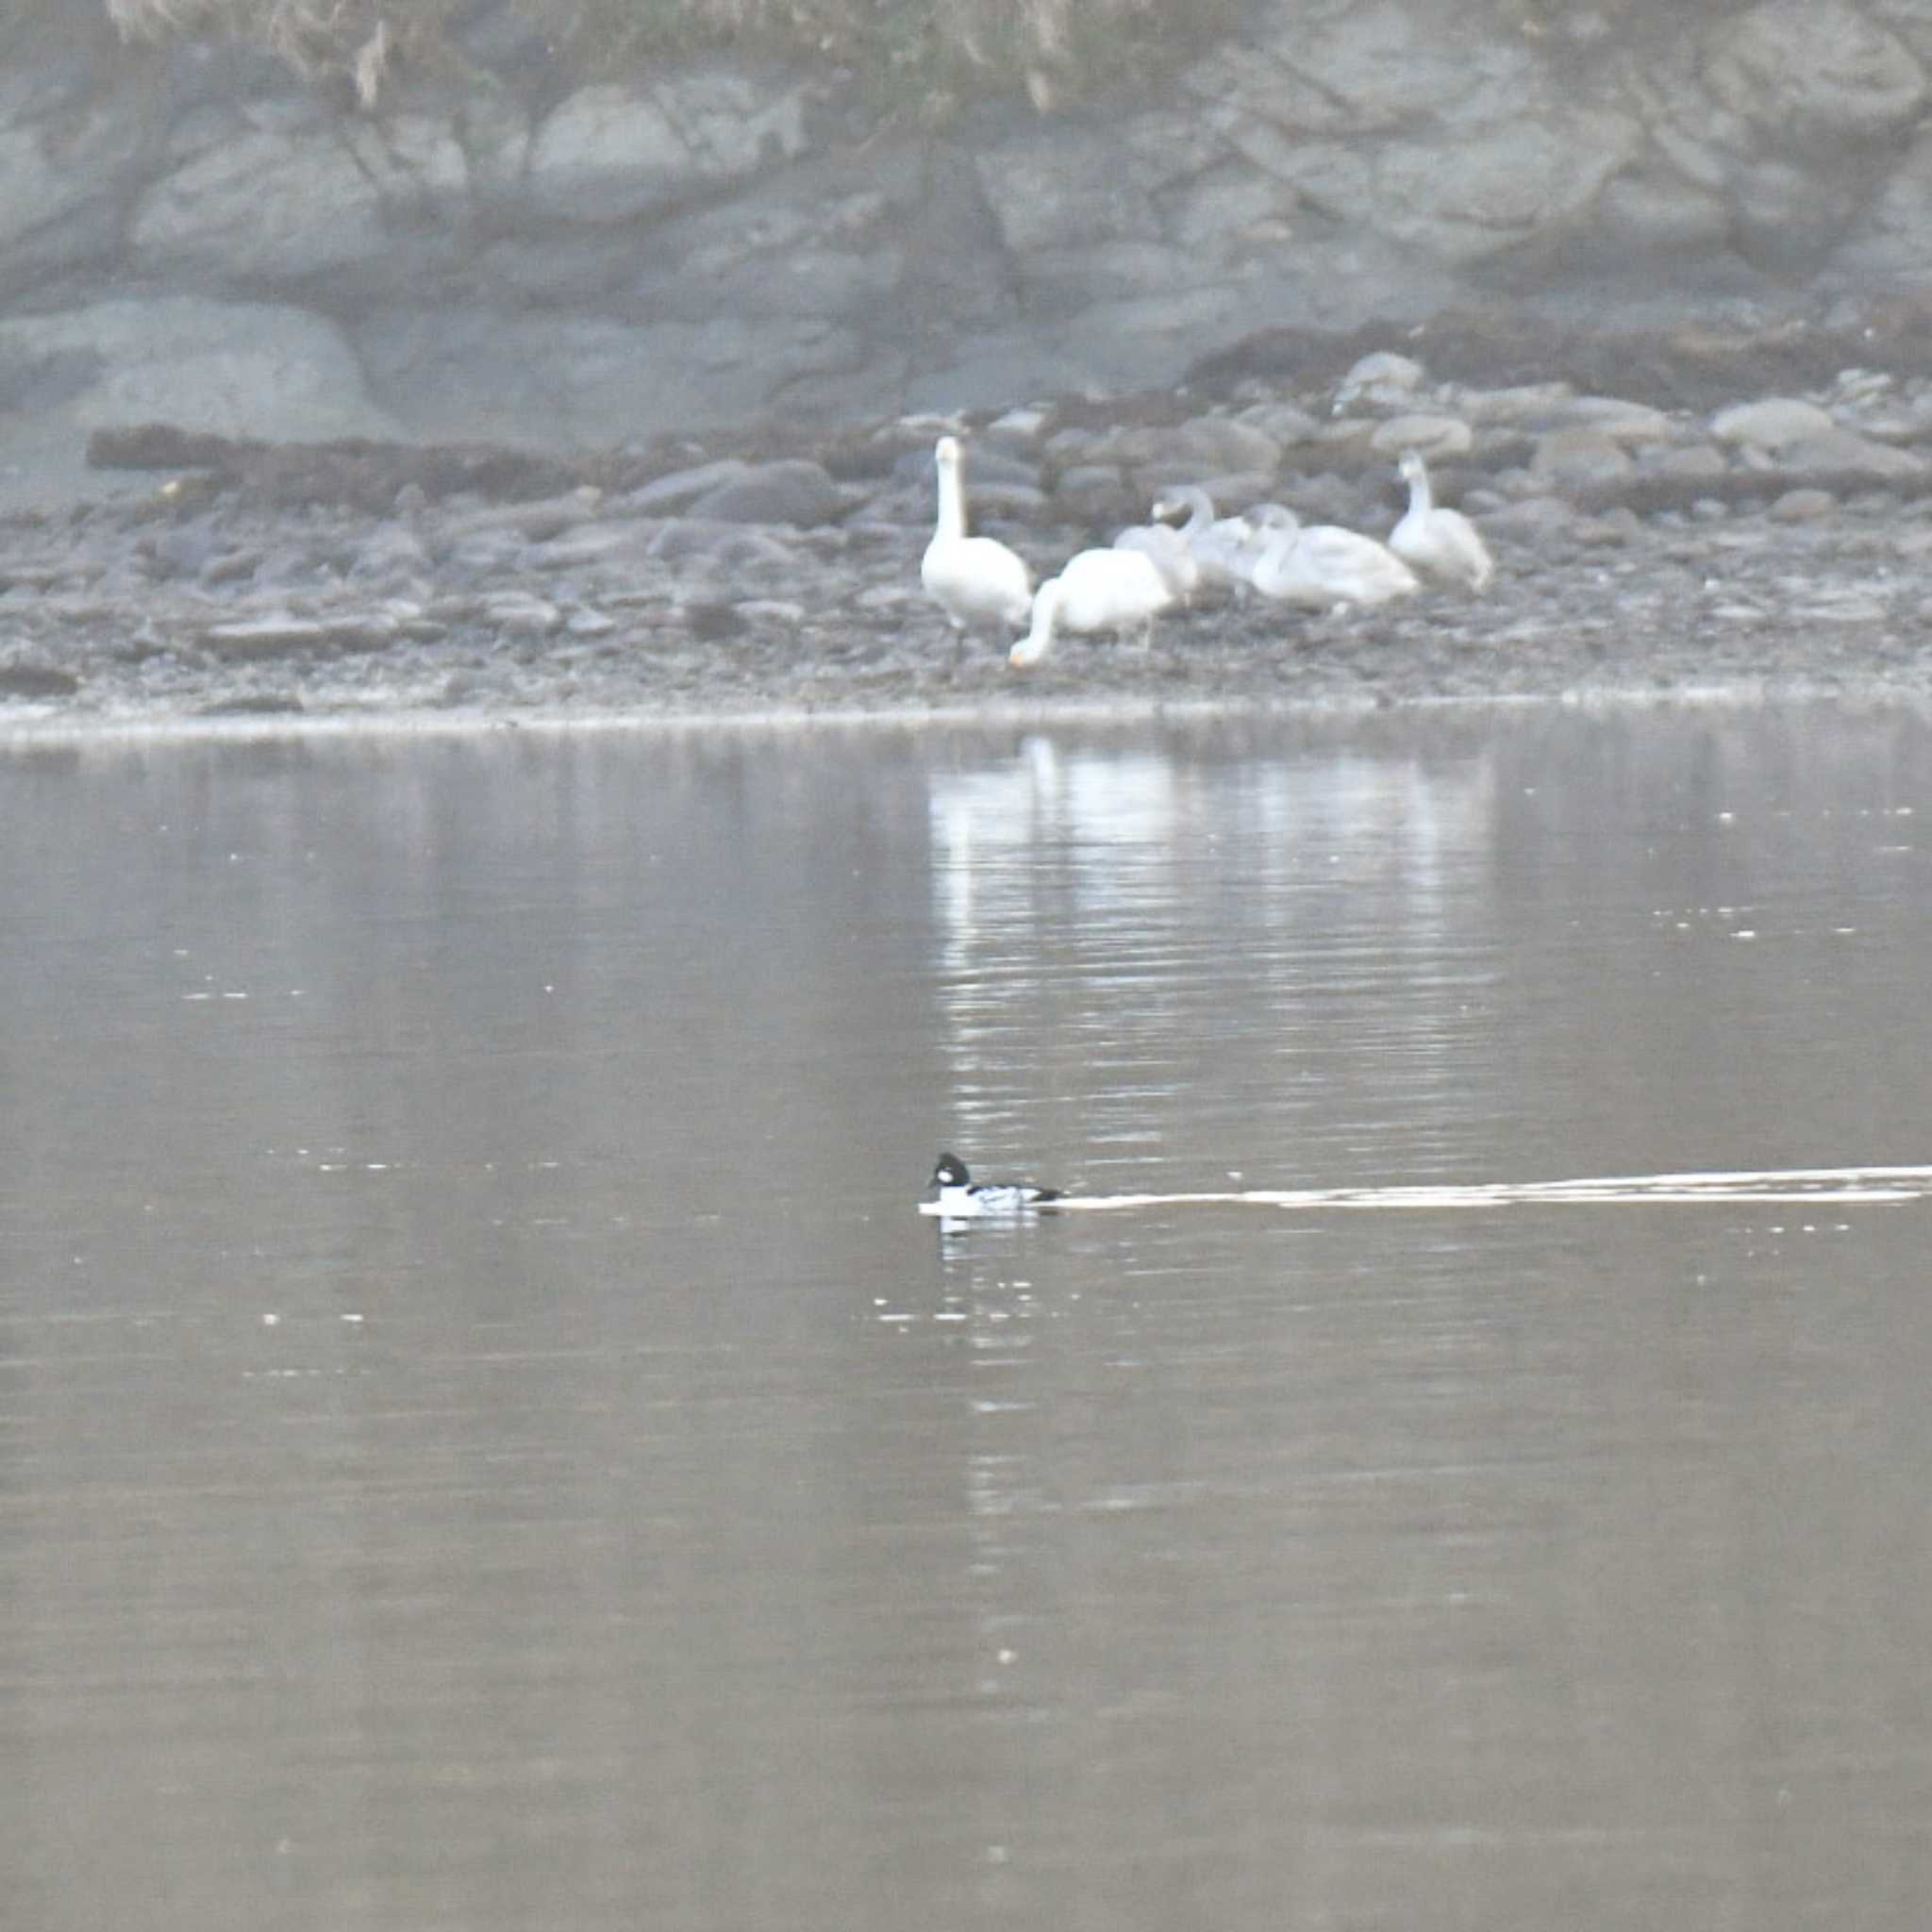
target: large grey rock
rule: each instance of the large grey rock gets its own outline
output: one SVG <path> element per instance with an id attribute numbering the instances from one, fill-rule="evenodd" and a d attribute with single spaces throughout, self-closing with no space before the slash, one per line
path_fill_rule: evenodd
<path id="1" fill-rule="evenodd" d="M 571 221 L 600 223 L 625 220 L 761 172 L 806 150 L 806 84 L 801 80 L 765 81 L 724 65 L 704 65 L 641 83 L 602 82 L 577 89 L 549 112 L 536 131 L 528 158 L 527 192 L 538 208 Z"/>
<path id="2" fill-rule="evenodd" d="M 1199 260 L 1224 269 L 1268 258 L 1292 242 L 1299 227 L 1300 199 L 1291 187 L 1236 158 L 1227 158 L 1168 192 L 1163 204 L 1163 229 L 1170 242 Z"/>
<path id="3" fill-rule="evenodd" d="M 325 115 L 292 126 L 240 125 L 242 118 L 208 112 L 196 133 L 197 144 L 139 196 L 127 229 L 133 263 L 142 274 L 211 279 L 226 286 L 310 280 L 378 258 L 391 248 L 380 189 Z"/>
<path id="4" fill-rule="evenodd" d="M 1820 145 L 1883 140 L 1912 123 L 1925 103 L 1925 72 L 1904 42 L 1848 0 L 1765 0 L 1764 4 L 1712 27 L 1708 39 L 1704 71 L 1712 92 L 1728 108 L 1775 144 Z"/>
<path id="5" fill-rule="evenodd" d="M 391 222 L 459 224 L 473 202 L 472 148 L 498 166 L 508 166 L 508 159 L 485 141 L 478 129 L 494 129 L 513 152 L 527 143 L 527 128 L 519 116 L 498 126 L 488 112 L 473 117 L 400 110 L 378 119 L 355 117 L 341 124 L 340 132 L 344 148 L 374 187 Z"/>
<path id="6" fill-rule="evenodd" d="M 1364 132 L 1410 126 L 1423 115 L 1439 115 L 1468 122 L 1504 118 L 1518 108 L 1537 61 L 1526 42 L 1496 33 L 1446 33 L 1439 12 L 1399 0 L 1366 0 L 1366 4 L 1281 8 L 1282 25 L 1262 42 L 1270 52 L 1348 109 L 1350 127 Z"/>
<path id="7" fill-rule="evenodd" d="M 1893 447 L 1836 425 L 1824 433 L 1793 441 L 1781 452 L 1781 467 L 1796 472 L 1844 473 L 1881 483 L 1924 475 L 1927 466 L 1924 458 L 1907 450 Z"/>
<path id="8" fill-rule="evenodd" d="M 799 315 L 843 319 L 864 315 L 890 301 L 903 275 L 907 246 L 903 230 L 914 216 L 915 186 L 866 168 L 808 160 L 732 196 L 724 205 L 661 220 L 624 254 L 625 275 L 608 284 L 615 298 L 656 318 L 709 321 L 723 313 L 745 319 Z"/>
<path id="9" fill-rule="evenodd" d="M 1465 455 L 1474 447 L 1474 434 L 1469 425 L 1459 418 L 1430 412 L 1391 416 L 1376 425 L 1370 438 L 1370 446 L 1381 456 L 1398 458 L 1403 451 L 1413 448 L 1429 459 Z"/>
<path id="10" fill-rule="evenodd" d="M 1008 253 L 1023 261 L 1037 258 L 1047 263 L 1056 252 L 1125 241 L 1154 242 L 1160 239 L 1160 222 L 1151 195 L 1171 169 L 1148 165 L 1105 127 L 1058 125 L 1049 122 L 978 153 L 974 158 L 978 176 Z"/>
<path id="11" fill-rule="evenodd" d="M 661 517 L 684 514 L 702 496 L 724 483 L 736 481 L 748 474 L 753 466 L 741 458 L 720 459 L 666 474 L 630 493 L 626 506 L 639 516 Z"/>
<path id="12" fill-rule="evenodd" d="M 1796 277 L 1821 265 L 1835 249 L 1853 224 L 1857 202 L 1856 182 L 1828 169 L 1802 166 L 1779 159 L 1767 159 L 1739 170 L 1733 185 L 1732 235 L 1738 252 L 1745 259 L 1776 275 Z"/>
<path id="13" fill-rule="evenodd" d="M 1632 256 L 1693 257 L 1707 259 L 1723 251 L 1729 233 L 1732 210 L 1724 195 L 1663 163 L 1659 155 L 1647 166 L 1633 167 L 1607 181 L 1595 209 L 1592 236 L 1598 254 L 1607 266 L 1627 264 Z"/>
<path id="14" fill-rule="evenodd" d="M 1932 131 L 1921 133 L 1897 161 L 1871 204 L 1858 229 L 1841 242 L 1832 260 L 1833 267 L 1854 275 L 1922 284 L 1932 280 Z"/>
<path id="15" fill-rule="evenodd" d="M 1617 442 L 1591 428 L 1568 428 L 1550 431 L 1539 439 L 1531 462 L 1532 474 L 1545 484 L 1561 489 L 1576 489 L 1620 481 L 1633 473 L 1635 466 L 1631 458 Z"/>
<path id="16" fill-rule="evenodd" d="M 1819 406 L 1800 399 L 1774 397 L 1735 405 L 1717 413 L 1710 427 L 1718 441 L 1734 445 L 1754 445 L 1774 455 L 1792 444 L 1829 435 L 1837 426 L 1831 415 Z"/>
<path id="17" fill-rule="evenodd" d="M 68 107 L 58 125 L 50 125 L 43 103 L 38 110 L 11 88 L 0 104 L 0 246 L 11 251 L 31 236 L 72 217 L 91 203 L 117 203 L 120 180 L 135 160 L 144 130 L 133 102 L 113 95 Z"/>
<path id="18" fill-rule="evenodd" d="M 1635 121 L 1612 112 L 1557 107 L 1543 112 L 1429 137 L 1392 136 L 1379 142 L 1291 141 L 1276 130 L 1237 129 L 1234 139 L 1256 165 L 1293 186 L 1303 198 L 1347 228 L 1381 233 L 1440 263 L 1476 263 L 1581 222 L 1606 182 L 1638 154 L 1643 132 Z"/>
<path id="19" fill-rule="evenodd" d="M 93 428 L 158 423 L 240 439 L 301 441 L 353 437 L 399 438 L 402 426 L 370 398 L 356 358 L 334 325 L 311 312 L 279 305 L 167 297 L 108 301 L 77 309 L 0 321 L 0 358 L 45 358 L 72 366 L 76 356 L 87 358 L 93 379 L 71 388 L 57 408 L 78 442 Z"/>
<path id="20" fill-rule="evenodd" d="M 808 528 L 833 520 L 847 507 L 844 493 L 819 462 L 804 459 L 786 459 L 757 465 L 743 475 L 722 482 L 696 499 L 689 512 L 694 519 Z"/>
<path id="21" fill-rule="evenodd" d="M 809 318 L 640 324 L 573 310 L 507 315 L 475 308 L 454 316 L 434 308 L 382 311 L 358 325 L 354 340 L 374 393 L 418 437 L 458 440 L 477 436 L 480 421 L 493 424 L 491 433 L 545 448 L 607 447 L 676 429 L 700 429 L 746 420 L 768 409 L 808 375 L 863 368 L 868 358 L 858 335 Z"/>

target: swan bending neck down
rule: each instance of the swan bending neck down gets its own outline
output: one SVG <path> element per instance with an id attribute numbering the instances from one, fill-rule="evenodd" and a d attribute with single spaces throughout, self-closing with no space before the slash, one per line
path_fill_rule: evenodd
<path id="1" fill-rule="evenodd" d="M 1418 579 L 1406 563 L 1376 540 L 1333 525 L 1302 526 L 1293 512 L 1271 504 L 1257 513 L 1257 537 L 1245 563 L 1247 579 L 1261 595 L 1324 611 L 1339 605 L 1374 606 L 1418 591 Z"/>
<path id="2" fill-rule="evenodd" d="M 1095 548 L 1077 553 L 1056 576 L 1041 585 L 1033 601 L 1031 629 L 1009 652 L 1009 663 L 1024 670 L 1044 659 L 1058 632 L 1133 634 L 1143 646 L 1150 642 L 1154 619 L 1176 601 L 1173 588 L 1153 558 L 1137 549 Z"/>
<path id="3" fill-rule="evenodd" d="M 1493 561 L 1485 541 L 1470 520 L 1458 510 L 1435 505 L 1426 462 L 1420 452 L 1410 448 L 1400 455 L 1399 473 L 1409 487 L 1409 507 L 1390 536 L 1390 548 L 1421 575 L 1481 592 L 1493 575 Z"/>
<path id="4" fill-rule="evenodd" d="M 1026 623 L 1031 607 L 1032 579 L 1025 562 L 1008 547 L 993 539 L 967 536 L 961 449 L 957 438 L 941 437 L 935 447 L 938 491 L 936 526 L 922 561 L 921 579 L 927 595 L 943 610 L 955 630 L 1003 625 L 1009 629 Z"/>

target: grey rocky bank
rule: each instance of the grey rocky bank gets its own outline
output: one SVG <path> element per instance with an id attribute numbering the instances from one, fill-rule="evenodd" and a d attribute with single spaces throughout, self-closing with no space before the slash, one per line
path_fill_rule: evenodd
<path id="1" fill-rule="evenodd" d="M 1542 0 L 1257 0 L 1243 30 L 1122 95 L 1041 112 L 1022 102 L 981 106 L 931 131 L 869 106 L 847 75 L 710 62 L 575 86 L 505 4 L 469 9 L 467 77 L 395 75 L 368 113 L 303 87 L 270 61 L 208 40 L 124 47 L 105 23 L 8 51 L 0 98 L 0 343 L 13 503 L 74 465 L 90 431 L 153 422 L 265 441 L 483 439 L 576 451 L 773 418 L 811 425 L 1164 386 L 1264 331 L 1401 330 L 1451 308 L 1645 326 L 1691 316 L 1840 321 L 1932 281 L 1932 0 L 1542 4 Z"/>
<path id="2" fill-rule="evenodd" d="M 1441 492 L 1477 519 L 1500 569 L 1484 596 L 1441 590 L 1370 610 L 1305 614 L 1261 599 L 1208 600 L 1162 619 L 1148 649 L 1070 640 L 1035 672 L 1013 671 L 1000 637 L 956 638 L 920 589 L 919 563 L 935 514 L 931 425 L 897 419 L 773 457 L 755 436 L 660 441 L 625 455 L 562 458 L 469 446 L 230 444 L 156 430 L 121 439 L 122 452 L 175 471 L 142 499 L 0 518 L 0 738 L 240 714 L 354 720 L 863 712 L 912 715 L 1205 705 L 1223 710 L 1462 698 L 1846 692 L 1932 699 L 1932 654 L 1924 649 L 1924 570 L 1932 550 L 1932 381 L 1848 367 L 1807 396 L 1764 394 L 1712 409 L 1657 407 L 1552 381 L 1491 388 L 1439 378 L 1414 359 L 1378 351 L 1320 385 L 1241 382 L 1210 410 L 1170 392 L 1003 413 L 973 439 L 968 470 L 980 526 L 1011 541 L 1041 578 L 1179 481 L 1199 481 L 1227 508 L 1281 497 L 1308 517 L 1386 534 L 1399 507 L 1394 460 L 1408 446 L 1429 452 Z"/>

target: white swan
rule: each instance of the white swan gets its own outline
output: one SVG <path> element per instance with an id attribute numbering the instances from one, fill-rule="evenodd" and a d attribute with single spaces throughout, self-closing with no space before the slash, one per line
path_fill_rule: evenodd
<path id="1" fill-rule="evenodd" d="M 1027 623 L 1032 602 L 1031 572 L 1017 553 L 994 539 L 967 536 L 960 444 L 953 436 L 941 437 L 935 447 L 938 490 L 936 527 L 922 559 L 921 579 L 927 595 L 941 607 L 956 631 L 974 626 L 1003 625 L 1010 628 Z"/>
<path id="2" fill-rule="evenodd" d="M 1012 645 L 1008 662 L 1021 669 L 1036 665 L 1046 656 L 1058 629 L 1089 634 L 1107 632 L 1134 634 L 1143 645 L 1150 642 L 1154 619 L 1176 601 L 1171 586 L 1154 560 L 1140 549 L 1093 549 L 1078 552 L 1055 577 L 1042 584 L 1033 599 L 1031 626 L 1026 637 Z"/>
<path id="3" fill-rule="evenodd" d="M 1115 550 L 1141 552 L 1153 561 L 1177 602 L 1186 603 L 1193 597 L 1202 580 L 1202 568 L 1181 532 L 1161 522 L 1124 529 L 1112 540 Z"/>
<path id="4" fill-rule="evenodd" d="M 1252 514 L 1257 529 L 1247 555 L 1245 574 L 1250 584 L 1262 595 L 1309 608 L 1325 609 L 1343 604 L 1373 606 L 1416 592 L 1421 585 L 1412 571 L 1385 545 L 1368 537 L 1332 525 L 1302 526 L 1294 512 L 1277 505 L 1265 505 Z"/>
<path id="5" fill-rule="evenodd" d="M 1457 509 L 1435 506 L 1426 463 L 1419 450 L 1406 449 L 1400 456 L 1399 474 L 1409 486 L 1409 507 L 1390 536 L 1389 547 L 1418 574 L 1481 592 L 1493 575 L 1494 564 L 1485 541 L 1470 520 Z"/>
<path id="6" fill-rule="evenodd" d="M 1253 528 L 1244 517 L 1217 518 L 1213 503 L 1206 491 L 1192 484 L 1171 489 L 1153 507 L 1152 515 L 1158 520 L 1187 512 L 1189 520 L 1176 533 L 1189 549 L 1197 565 L 1200 582 L 1215 588 L 1227 588 L 1245 581 L 1241 566 L 1242 552 Z"/>

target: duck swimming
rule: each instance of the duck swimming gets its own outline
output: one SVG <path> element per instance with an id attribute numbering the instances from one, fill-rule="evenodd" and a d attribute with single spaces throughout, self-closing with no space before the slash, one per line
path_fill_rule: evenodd
<path id="1" fill-rule="evenodd" d="M 944 436 L 934 447 L 938 485 L 936 527 L 922 559 L 921 579 L 926 593 L 943 610 L 955 630 L 1001 625 L 1012 629 L 1027 623 L 1032 604 L 1032 581 L 1027 565 L 1014 551 L 994 539 L 967 536 L 961 447 L 956 437 Z"/>
<path id="2" fill-rule="evenodd" d="M 1409 507 L 1390 536 L 1389 548 L 1417 572 L 1431 578 L 1481 592 L 1493 575 L 1494 564 L 1484 540 L 1467 516 L 1451 508 L 1435 506 L 1426 462 L 1419 450 L 1407 449 L 1400 455 L 1399 473 L 1409 488 Z"/>
<path id="3" fill-rule="evenodd" d="M 1009 652 L 1010 665 L 1026 669 L 1044 659 L 1059 629 L 1084 634 L 1109 633 L 1134 635 L 1143 647 L 1150 643 L 1154 619 L 1177 602 L 1171 585 L 1153 558 L 1139 549 L 1095 548 L 1076 553 L 1055 577 L 1042 584 L 1034 598 L 1030 631 Z"/>
<path id="4" fill-rule="evenodd" d="M 1257 531 L 1247 556 L 1246 576 L 1258 593 L 1305 608 L 1324 610 L 1342 604 L 1374 606 L 1417 592 L 1420 582 L 1407 564 L 1378 541 L 1334 525 L 1302 526 L 1295 513 L 1278 505 L 1266 505 L 1253 516 Z"/>
<path id="5" fill-rule="evenodd" d="M 1061 1191 L 1023 1181 L 974 1183 L 965 1163 L 950 1152 L 940 1155 L 930 1184 L 937 1189 L 939 1212 L 947 1220 L 1022 1213 L 1037 1206 L 1062 1198 Z"/>

